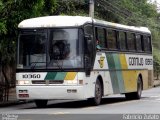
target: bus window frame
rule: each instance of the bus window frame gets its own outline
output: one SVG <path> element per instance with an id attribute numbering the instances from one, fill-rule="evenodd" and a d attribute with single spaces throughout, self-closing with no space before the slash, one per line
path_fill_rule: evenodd
<path id="1" fill-rule="evenodd" d="M 143 47 L 142 34 L 141 33 L 137 33 L 135 34 L 136 38 L 136 51 L 139 53 L 143 53 L 144 52 Z M 138 43 L 137 42 L 137 38 L 138 34 L 140 36 L 141 46 L 140 44 L 141 50 L 138 49 L 137 45 Z"/>
<path id="2" fill-rule="evenodd" d="M 128 51 L 127 40 L 127 35 L 126 31 L 120 30 L 116 31 L 118 32 L 118 44 L 119 50 L 123 52 L 127 52 Z M 120 38 L 120 33 L 119 35 L 120 32 L 124 33 L 125 37 L 125 42 L 124 40 L 125 44 L 125 49 L 122 49 L 121 46 L 119 36 Z"/>
<path id="3" fill-rule="evenodd" d="M 114 28 L 107 27 L 106 30 L 106 34 L 107 46 L 109 51 L 118 51 L 119 49 L 118 45 L 118 41 L 117 38 L 118 40 L 117 33 L 118 29 L 114 29 Z M 109 48 L 108 39 L 108 30 L 113 31 L 114 31 L 115 35 L 115 37 L 116 41 L 115 39 L 116 45 L 115 43 L 116 47 L 115 49 Z"/>
<path id="4" fill-rule="evenodd" d="M 100 41 L 98 37 L 98 29 L 102 29 L 104 34 L 103 33 L 104 37 L 104 42 L 103 40 L 104 44 L 104 47 L 100 46 L 101 47 L 100 50 L 108 50 L 107 43 L 107 37 L 106 32 L 106 28 L 101 26 L 95 25 L 94 29 L 95 31 L 95 37 L 96 43 L 98 39 L 99 43 Z M 97 45 L 97 43 L 95 44 Z"/>
<path id="5" fill-rule="evenodd" d="M 152 53 L 152 40 L 151 40 L 151 35 L 148 35 L 148 34 L 142 34 L 143 37 L 143 49 L 145 53 Z M 149 38 L 149 44 L 148 44 L 148 47 L 151 47 L 149 48 L 149 51 L 147 47 L 147 51 L 145 47 L 146 46 L 146 42 L 145 42 L 146 41 L 146 39 L 144 39 L 145 36 L 148 39 Z M 145 44 L 144 44 L 145 43 Z"/>
<path id="6" fill-rule="evenodd" d="M 143 32 L 132 30 L 123 29 L 116 27 L 110 26 L 99 24 L 94 24 L 94 32 L 95 48 L 96 46 L 96 40 L 98 36 L 95 34 L 97 34 L 96 31 L 97 33 L 96 29 L 99 28 L 100 28 L 104 29 L 105 33 L 105 35 L 104 36 L 106 41 L 105 42 L 105 48 L 101 48 L 100 51 L 111 52 L 119 52 L 132 53 L 136 53 L 151 54 L 152 52 L 152 43 L 151 34 Z M 108 47 L 108 30 L 110 30 L 115 31 L 116 45 L 116 49 L 112 49 Z M 150 37 L 150 41 L 151 51 L 149 52 L 142 50 L 144 49 L 143 36 L 144 35 L 148 35 L 146 36 Z M 127 35 L 127 33 L 130 33 L 134 35 L 134 50 L 129 50 L 127 42 L 128 42 Z M 124 32 L 125 34 L 125 38 L 126 50 L 124 50 L 120 48 L 119 39 L 119 32 Z M 136 36 L 137 34 L 141 36 L 141 45 L 142 51 L 138 51 L 137 48 Z"/>
<path id="7" fill-rule="evenodd" d="M 150 44 L 148 45 L 150 45 L 150 49 L 149 53 L 152 53 L 152 39 L 151 35 L 148 35 L 148 36 L 150 40 Z"/>
<path id="8" fill-rule="evenodd" d="M 126 38 L 127 46 L 127 50 L 130 52 L 135 52 L 136 50 L 136 39 L 135 32 L 129 31 L 127 31 L 126 34 Z M 134 38 L 132 44 L 134 41 L 134 49 L 130 49 L 128 45 L 129 44 L 128 41 L 128 34 L 132 35 L 133 33 Z"/>

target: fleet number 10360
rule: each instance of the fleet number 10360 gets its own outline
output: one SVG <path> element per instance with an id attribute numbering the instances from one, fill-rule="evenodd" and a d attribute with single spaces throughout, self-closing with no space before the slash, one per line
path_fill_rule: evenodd
<path id="1" fill-rule="evenodd" d="M 23 78 L 31 79 L 32 78 L 41 78 L 41 75 L 39 74 L 23 74 L 22 77 Z"/>

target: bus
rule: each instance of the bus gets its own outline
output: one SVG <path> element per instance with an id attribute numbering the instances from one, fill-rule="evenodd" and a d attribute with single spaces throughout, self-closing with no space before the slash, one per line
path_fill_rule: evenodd
<path id="1" fill-rule="evenodd" d="M 24 20 L 18 24 L 19 32 L 17 47 L 17 58 L 16 81 L 16 87 L 17 99 L 22 100 L 34 100 L 37 107 L 46 107 L 48 100 L 88 100 L 88 103 L 94 105 L 99 105 L 103 97 L 113 94 L 124 94 L 127 99 L 141 99 L 142 90 L 150 89 L 153 85 L 153 63 L 152 48 L 151 33 L 148 28 L 123 25 L 100 20 L 89 17 L 77 16 L 46 16 L 42 17 L 38 17 Z"/>

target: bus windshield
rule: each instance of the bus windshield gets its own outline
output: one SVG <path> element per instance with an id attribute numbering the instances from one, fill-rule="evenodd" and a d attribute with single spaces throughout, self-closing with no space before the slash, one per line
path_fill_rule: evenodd
<path id="1" fill-rule="evenodd" d="M 19 56 L 18 61 L 19 59 L 18 67 L 32 68 L 36 67 L 36 66 L 40 68 L 44 68 L 46 65 L 46 54 L 45 50 L 46 50 L 47 33 L 44 31 L 32 31 L 28 32 L 22 32 L 24 33 L 20 34 L 19 39 L 19 51 L 18 49 Z"/>
<path id="2" fill-rule="evenodd" d="M 78 29 L 62 29 L 58 28 L 60 29 L 50 29 L 41 31 L 25 32 L 21 33 L 19 37 L 18 54 L 18 63 L 17 67 L 23 69 L 53 69 L 78 68 L 82 68 L 83 66 L 82 41 L 83 37 L 80 36 L 82 36 Z"/>

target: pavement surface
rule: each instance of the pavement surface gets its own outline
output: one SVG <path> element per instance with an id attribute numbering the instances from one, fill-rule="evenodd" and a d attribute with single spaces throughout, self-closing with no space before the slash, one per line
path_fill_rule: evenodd
<path id="1" fill-rule="evenodd" d="M 9 94 L 8 101 L 1 101 L 0 103 L 0 107 L 9 106 L 11 105 L 23 103 L 21 101 L 17 100 L 16 95 L 16 89 L 14 88 L 12 88 L 9 90 Z"/>

